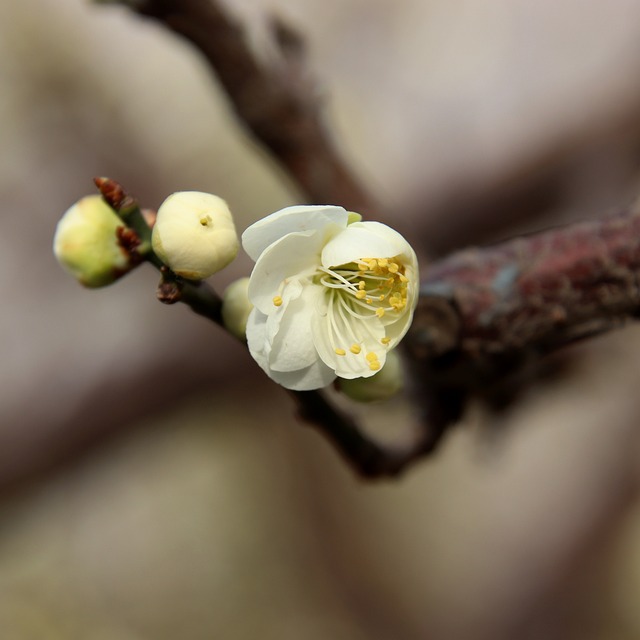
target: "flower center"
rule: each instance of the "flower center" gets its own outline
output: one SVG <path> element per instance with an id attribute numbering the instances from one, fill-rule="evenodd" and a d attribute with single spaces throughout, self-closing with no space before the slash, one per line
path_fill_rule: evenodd
<path id="1" fill-rule="evenodd" d="M 371 258 L 333 268 L 320 267 L 321 274 L 319 281 L 322 285 L 341 294 L 341 299 L 352 316 L 365 318 L 375 314 L 379 317 L 383 317 L 387 312 L 401 312 L 407 305 L 407 287 L 409 279 L 405 275 L 404 265 L 398 259 L 378 258 Z"/>
<path id="2" fill-rule="evenodd" d="M 397 316 L 407 307 L 407 288 L 409 280 L 405 273 L 405 268 L 401 261 L 396 258 L 365 258 L 356 262 L 332 268 L 319 267 L 318 282 L 328 290 L 328 322 L 334 350 L 337 355 L 346 355 L 347 349 L 353 354 L 358 355 L 362 350 L 362 342 L 370 336 L 360 334 L 367 331 L 367 321 L 375 316 L 381 319 L 389 314 Z M 370 370 L 377 370 L 381 366 L 375 353 L 369 352 L 365 354 Z M 382 345 L 388 345 L 391 340 L 386 336 L 381 339 Z"/>

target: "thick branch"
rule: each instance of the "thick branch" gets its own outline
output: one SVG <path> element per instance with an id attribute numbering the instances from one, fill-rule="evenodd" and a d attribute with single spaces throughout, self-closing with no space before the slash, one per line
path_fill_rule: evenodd
<path id="1" fill-rule="evenodd" d="M 503 373 L 499 365 L 536 354 L 545 354 L 578 340 L 616 327 L 640 313 L 640 293 L 638 287 L 640 268 L 640 215 L 635 209 L 608 218 L 564 227 L 517 239 L 495 246 L 458 252 L 430 266 L 422 285 L 420 303 L 408 341 L 413 357 L 425 365 L 430 377 L 441 383 L 469 386 L 485 385 L 487 372 Z"/>

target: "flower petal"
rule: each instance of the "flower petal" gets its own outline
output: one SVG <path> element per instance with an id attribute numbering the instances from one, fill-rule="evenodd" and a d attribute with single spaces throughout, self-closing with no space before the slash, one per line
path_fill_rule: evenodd
<path id="1" fill-rule="evenodd" d="M 322 266 L 328 268 L 346 264 L 365 258 L 390 258 L 401 255 L 406 256 L 415 255 L 410 245 L 398 232 L 383 224 L 375 222 L 357 222 L 350 225 L 326 244 L 321 255 Z"/>
<path id="2" fill-rule="evenodd" d="M 322 234 L 315 231 L 292 233 L 276 241 L 265 250 L 256 263 L 252 272 L 248 292 L 249 298 L 253 304 L 263 312 L 269 315 L 274 309 L 274 297 L 279 296 L 284 297 L 284 287 L 293 279 L 302 279 L 307 275 L 315 273 L 323 241 Z"/>
<path id="3" fill-rule="evenodd" d="M 319 359 L 312 335 L 312 325 L 313 317 L 319 313 L 323 290 L 321 286 L 315 285 L 308 285 L 303 288 L 302 294 L 288 304 L 273 340 L 272 347 L 269 357 L 269 365 L 272 371 L 285 372 L 299 370 L 309 366 Z"/>
<path id="4" fill-rule="evenodd" d="M 247 329 L 246 333 L 249 350 L 253 358 L 271 379 L 288 389 L 297 390 L 310 390 L 324 387 L 331 383 L 336 377 L 335 373 L 315 355 L 313 362 L 309 365 L 293 371 L 277 371 L 270 368 L 269 357 L 271 353 L 271 343 L 266 339 L 267 327 L 267 316 L 254 308 L 251 313 L 247 322 Z"/>
<path id="5" fill-rule="evenodd" d="M 317 389 L 325 387 L 335 380 L 336 376 L 333 370 L 326 365 L 318 358 L 312 365 L 298 371 L 287 372 L 271 371 L 267 371 L 268 375 L 277 383 L 288 389 L 301 391 Z"/>
<path id="6" fill-rule="evenodd" d="M 267 322 L 268 317 L 264 314 L 254 307 L 250 313 L 247 321 L 246 332 L 247 344 L 252 357 L 265 372 L 269 373 L 268 358 L 271 349 L 271 345 L 266 336 Z"/>
<path id="7" fill-rule="evenodd" d="M 245 250 L 254 261 L 275 241 L 290 233 L 323 229 L 329 225 L 336 225 L 342 228 L 346 227 L 349 215 L 347 211 L 341 207 L 330 205 L 303 205 L 284 208 L 260 220 L 248 227 L 242 235 L 242 243 Z"/>

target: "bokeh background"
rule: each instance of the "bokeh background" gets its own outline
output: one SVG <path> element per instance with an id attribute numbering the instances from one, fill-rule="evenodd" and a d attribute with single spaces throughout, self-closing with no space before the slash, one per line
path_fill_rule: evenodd
<path id="1" fill-rule="evenodd" d="M 289 398 L 263 377 L 240 346 L 185 308 L 160 306 L 155 299 L 156 273 L 144 267 L 106 291 L 84 291 L 58 268 L 50 252 L 55 223 L 66 208 L 92 189 L 93 175 L 116 177 L 147 206 L 155 207 L 172 191 L 198 188 L 227 198 L 240 227 L 298 199 L 295 189 L 239 126 L 203 60 L 183 40 L 119 7 L 94 5 L 87 0 L 4 0 L 0 6 L 0 637 L 11 640 L 318 639 L 628 640 L 640 637 L 640 330 L 633 326 L 574 348 L 564 356 L 561 375 L 532 384 L 515 405 L 499 415 L 474 405 L 438 451 L 398 480 L 369 483 L 356 479 L 319 435 L 296 421 Z M 627 205 L 640 191 L 640 1 L 585 2 L 578 0 L 396 0 L 236 0 L 227 4 L 245 22 L 254 47 L 270 60 L 267 15 L 276 12 L 306 34 L 310 59 L 336 142 L 385 207 L 387 220 L 415 243 L 423 262 L 449 251 L 604 213 Z M 416 419 L 402 399 L 358 410 L 383 438 L 395 439 Z M 246 256 L 211 281 L 219 289 L 251 268 Z"/>

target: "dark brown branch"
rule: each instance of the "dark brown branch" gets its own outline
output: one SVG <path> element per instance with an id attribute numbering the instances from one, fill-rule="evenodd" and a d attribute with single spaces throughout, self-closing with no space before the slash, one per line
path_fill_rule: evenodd
<path id="1" fill-rule="evenodd" d="M 299 415 L 304 421 L 316 427 L 334 446 L 344 459 L 358 475 L 370 478 L 387 477 L 399 475 L 403 471 L 415 460 L 433 450 L 444 430 L 434 429 L 422 432 L 409 444 L 402 446 L 381 445 L 365 435 L 360 427 L 352 417 L 339 410 L 327 400 L 321 391 L 292 391 L 290 393 L 299 406 Z"/>
<path id="2" fill-rule="evenodd" d="M 281 56 L 280 65 L 269 68 L 257 58 L 248 43 L 242 26 L 216 0 L 114 0 L 145 16 L 152 17 L 192 43 L 203 55 L 225 90 L 240 120 L 286 170 L 310 202 L 338 204 L 362 213 L 373 213 L 375 203 L 341 158 L 324 125 L 318 102 L 318 91 L 304 65 L 303 39 L 281 21 L 273 21 L 274 42 L 278 45 Z"/>
<path id="3" fill-rule="evenodd" d="M 421 362 L 429 378 L 439 383 L 473 387 L 487 385 L 487 373 L 503 374 L 503 365 L 551 352 L 580 339 L 612 329 L 640 313 L 640 293 L 638 287 L 640 268 L 640 214 L 631 209 L 611 217 L 560 228 L 520 238 L 495 246 L 458 252 L 430 266 L 421 288 L 421 299 L 407 343 L 414 359 Z"/>

